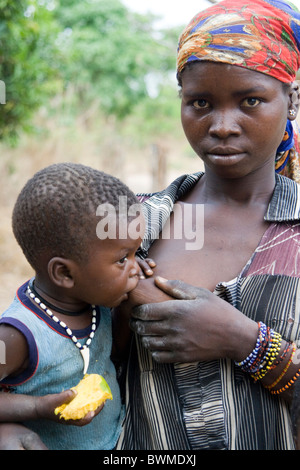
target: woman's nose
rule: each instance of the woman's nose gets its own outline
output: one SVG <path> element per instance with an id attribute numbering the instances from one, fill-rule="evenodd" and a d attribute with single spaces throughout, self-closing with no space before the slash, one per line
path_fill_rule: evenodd
<path id="1" fill-rule="evenodd" d="M 238 121 L 238 116 L 236 111 L 229 109 L 231 110 L 217 110 L 212 113 L 211 118 L 211 124 L 209 130 L 210 136 L 215 136 L 222 139 L 226 138 L 232 135 L 240 135 L 241 131 L 240 125 Z"/>

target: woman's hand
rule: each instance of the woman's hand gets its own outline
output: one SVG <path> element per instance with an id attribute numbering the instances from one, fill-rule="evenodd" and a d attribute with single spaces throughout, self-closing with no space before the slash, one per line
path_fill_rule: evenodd
<path id="1" fill-rule="evenodd" d="M 133 310 L 131 322 L 131 328 L 142 337 L 142 342 L 145 347 L 150 350 L 154 359 L 159 362 L 190 362 L 212 360 L 226 357 L 236 360 L 243 360 L 252 350 L 256 341 L 258 330 L 257 324 L 245 316 L 231 305 L 206 289 L 195 287 L 180 281 L 167 281 L 159 277 L 155 279 L 156 286 L 177 300 L 169 300 L 164 302 L 141 305 Z"/>
<path id="2" fill-rule="evenodd" d="M 48 449 L 41 440 L 38 435 L 26 427 L 18 423 L 0 423 L 0 450 L 48 450 Z"/>

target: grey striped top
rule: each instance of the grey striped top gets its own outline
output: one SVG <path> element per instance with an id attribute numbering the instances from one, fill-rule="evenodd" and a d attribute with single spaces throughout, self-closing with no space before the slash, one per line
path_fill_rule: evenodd
<path id="1" fill-rule="evenodd" d="M 127 410 L 122 434 L 118 445 L 118 449 L 139 450 L 227 449 L 231 450 L 278 449 L 293 449 L 294 445 L 291 431 L 289 407 L 280 397 L 272 395 L 258 383 L 254 383 L 250 376 L 244 373 L 230 360 L 219 360 L 208 362 L 164 364 L 156 363 L 148 352 L 141 344 L 138 337 L 133 337 L 126 377 L 126 400 Z M 239 276 L 231 281 L 216 285 L 215 293 L 229 302 L 253 320 L 262 321 L 283 335 L 286 340 L 295 341 L 299 348 L 300 279 L 300 186 L 285 177 L 276 174 L 276 186 L 265 217 L 270 224 L 253 255 Z M 142 247 L 142 256 L 146 255 L 152 241 L 156 239 L 172 210 L 173 204 L 191 189 L 204 173 L 183 176 L 174 181 L 165 191 L 151 195 L 140 195 L 148 221 L 148 228 Z"/>

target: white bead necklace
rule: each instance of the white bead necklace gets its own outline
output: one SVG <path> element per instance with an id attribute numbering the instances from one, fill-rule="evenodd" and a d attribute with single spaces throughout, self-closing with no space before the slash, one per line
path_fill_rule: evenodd
<path id="1" fill-rule="evenodd" d="M 96 309 L 94 305 L 92 305 L 92 319 L 91 330 L 88 338 L 85 344 L 83 345 L 79 342 L 77 338 L 73 333 L 71 329 L 63 322 L 58 319 L 51 311 L 31 290 L 28 285 L 27 290 L 28 294 L 34 301 L 47 315 L 51 317 L 53 321 L 57 323 L 64 329 L 75 345 L 79 350 L 82 356 L 84 364 L 83 374 L 86 373 L 89 365 L 90 353 L 89 347 L 94 336 L 96 328 Z"/>

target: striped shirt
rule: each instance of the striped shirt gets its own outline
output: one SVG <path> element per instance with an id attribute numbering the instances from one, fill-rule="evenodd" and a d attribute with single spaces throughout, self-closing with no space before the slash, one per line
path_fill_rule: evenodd
<path id="1" fill-rule="evenodd" d="M 229 359 L 216 360 L 207 362 L 164 364 L 155 362 L 141 343 L 139 337 L 135 336 L 132 342 L 126 377 L 126 400 L 127 410 L 122 434 L 117 448 L 131 450 L 188 450 L 209 449 L 249 450 L 265 449 L 269 450 L 294 449 L 291 428 L 289 406 L 279 397 L 270 394 L 260 383 L 256 383 Z M 294 341 L 299 348 L 300 328 L 299 324 L 300 304 L 300 186 L 285 177 L 276 174 L 276 185 L 265 218 L 269 225 L 257 248 L 240 274 L 230 282 L 222 282 L 216 286 L 215 294 L 220 296 L 255 321 L 262 321 L 277 331 L 288 341 Z M 152 195 L 140 195 L 148 223 L 148 228 L 142 247 L 142 255 L 146 256 L 151 244 L 158 236 L 171 213 L 174 203 L 187 193 L 199 180 L 204 173 L 181 176 L 163 191 Z"/>

